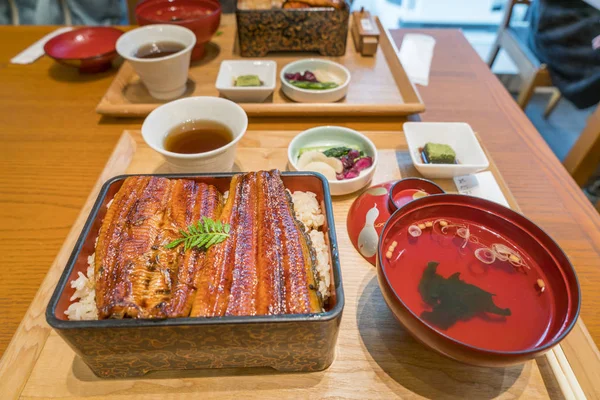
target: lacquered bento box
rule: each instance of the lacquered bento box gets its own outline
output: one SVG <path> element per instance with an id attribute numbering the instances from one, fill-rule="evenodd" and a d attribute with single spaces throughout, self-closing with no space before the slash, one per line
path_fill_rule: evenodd
<path id="1" fill-rule="evenodd" d="M 344 298 L 331 199 L 327 183 L 320 175 L 307 172 L 282 172 L 282 179 L 287 189 L 315 192 L 326 218 L 323 230 L 331 254 L 331 296 L 325 311 L 319 314 L 200 318 L 144 319 L 111 319 L 88 321 L 69 321 L 64 313 L 74 292 L 69 284 L 81 272 L 85 274 L 88 258 L 94 251 L 95 241 L 109 203 L 126 179 L 126 175 L 114 177 L 104 184 L 85 224 L 46 310 L 46 320 L 93 371 L 98 377 L 117 378 L 141 376 L 153 371 L 186 369 L 268 367 L 281 371 L 317 371 L 325 369 L 332 363 L 344 304 Z M 187 174 L 153 175 L 168 178 L 185 178 L 215 185 L 222 192 L 228 189 L 233 173 L 219 174 Z"/>
<path id="2" fill-rule="evenodd" d="M 338 9 L 330 7 L 287 9 L 280 8 L 264 9 L 244 9 L 237 5 L 236 14 L 240 54 L 245 57 L 265 57 L 269 52 L 288 51 L 317 52 L 323 56 L 340 56 L 345 55 L 348 32 L 351 1 L 345 0 L 345 7 Z"/>

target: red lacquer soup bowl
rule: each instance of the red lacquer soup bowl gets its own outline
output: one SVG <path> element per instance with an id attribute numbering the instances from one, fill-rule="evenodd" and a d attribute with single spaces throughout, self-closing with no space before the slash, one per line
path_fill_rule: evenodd
<path id="1" fill-rule="evenodd" d="M 50 40 L 45 44 L 44 49 L 46 54 L 60 63 L 66 65 L 78 68 L 81 72 L 88 73 L 101 72 L 111 67 L 112 60 L 117 57 L 116 46 L 116 41 L 123 33 L 122 31 L 111 27 L 86 27 L 66 32 L 55 37 Z"/>
<path id="2" fill-rule="evenodd" d="M 501 366 L 521 363 L 546 351 L 561 341 L 573 327 L 580 310 L 580 290 L 575 271 L 563 251 L 543 230 L 522 215 L 496 203 L 478 198 L 454 194 L 440 194 L 414 200 L 394 213 L 384 227 L 378 245 L 377 267 L 379 284 L 386 302 L 400 323 L 417 339 L 435 351 L 462 362 L 482 366 Z"/>
<path id="3" fill-rule="evenodd" d="M 205 46 L 216 32 L 220 24 L 221 16 L 221 6 L 219 1 L 215 0 L 147 0 L 137 5 L 135 13 L 139 25 L 160 24 L 176 24 L 187 28 L 193 31 L 196 37 L 196 44 L 192 52 L 191 60 L 197 60 L 202 58 L 205 52 Z"/>

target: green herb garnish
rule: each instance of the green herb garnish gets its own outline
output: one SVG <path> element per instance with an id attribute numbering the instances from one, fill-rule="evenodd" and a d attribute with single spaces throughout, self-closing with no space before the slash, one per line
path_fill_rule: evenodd
<path id="1" fill-rule="evenodd" d="M 313 90 L 326 90 L 338 87 L 339 85 L 334 82 L 312 82 L 306 81 L 288 80 L 290 84 L 299 88 Z"/>
<path id="2" fill-rule="evenodd" d="M 300 149 L 298 155 L 300 156 L 304 153 L 310 151 L 317 151 L 321 152 L 325 154 L 329 157 L 332 152 L 324 153 L 333 149 L 339 149 L 337 148 L 343 149 L 342 153 L 340 157 L 347 154 L 351 150 L 355 150 L 359 151 L 363 156 L 364 154 L 359 146 L 350 144 L 345 146 L 338 146 L 334 147 L 330 146 L 321 146 L 305 147 Z"/>
<path id="3" fill-rule="evenodd" d="M 166 245 L 165 247 L 171 249 L 183 243 L 186 251 L 194 247 L 207 249 L 214 245 L 222 242 L 230 236 L 230 225 L 217 220 L 216 222 L 209 218 L 204 216 L 197 224 L 193 224 L 188 227 L 187 231 L 179 230 L 182 237 L 175 240 Z"/>
<path id="4" fill-rule="evenodd" d="M 331 157 L 340 158 L 348 154 L 350 151 L 355 150 L 359 150 L 360 156 L 364 156 L 364 152 L 363 151 L 358 149 L 359 148 L 352 148 L 345 146 L 342 146 L 338 147 L 334 147 L 323 151 L 321 152 L 327 156 L 327 157 Z"/>

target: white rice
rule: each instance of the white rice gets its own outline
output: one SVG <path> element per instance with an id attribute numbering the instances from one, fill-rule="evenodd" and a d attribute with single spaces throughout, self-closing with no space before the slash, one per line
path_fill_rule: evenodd
<path id="1" fill-rule="evenodd" d="M 330 296 L 331 272 L 330 256 L 323 232 L 319 230 L 324 224 L 325 218 L 316 199 L 316 193 L 296 191 L 291 194 L 296 218 L 304 224 L 309 235 L 313 246 L 316 252 L 317 261 L 316 270 L 318 275 L 319 285 L 318 289 L 325 301 Z M 65 312 L 69 320 L 94 320 L 98 319 L 95 297 L 94 264 L 95 253 L 88 257 L 87 276 L 80 272 L 77 278 L 69 283 L 76 290 L 71 299 L 72 303 Z M 228 190 L 223 196 L 226 201 L 229 194 Z"/>
<path id="2" fill-rule="evenodd" d="M 325 217 L 321 211 L 317 200 L 316 199 L 316 194 L 311 192 L 306 192 L 296 191 L 292 193 L 292 197 L 294 208 L 296 218 L 304 224 L 308 232 L 312 229 L 318 230 L 325 223 Z"/>
<path id="3" fill-rule="evenodd" d="M 317 260 L 316 268 L 319 279 L 319 289 L 324 300 L 328 299 L 330 295 L 330 291 L 329 290 L 331 281 L 330 268 L 331 270 L 329 252 L 325 240 L 324 233 L 316 230 L 311 230 L 309 233 L 313 246 L 316 252 Z"/>
<path id="4" fill-rule="evenodd" d="M 323 232 L 318 229 L 323 226 L 325 221 L 325 217 L 321 210 L 315 193 L 296 191 L 291 194 L 296 218 L 305 225 L 307 231 L 311 239 L 312 245 L 316 252 L 317 260 L 316 270 L 318 275 L 319 285 L 319 290 L 324 300 L 328 299 L 330 295 L 331 272 L 330 257 L 328 247 L 325 241 L 325 237 Z"/>
<path id="5" fill-rule="evenodd" d="M 94 320 L 98 319 L 97 310 L 95 300 L 94 267 L 94 262 L 95 254 L 91 254 L 88 258 L 87 276 L 80 272 L 78 273 L 79 277 L 70 282 L 71 287 L 75 289 L 75 294 L 69 299 L 74 302 L 72 303 L 65 312 L 69 320 Z"/>

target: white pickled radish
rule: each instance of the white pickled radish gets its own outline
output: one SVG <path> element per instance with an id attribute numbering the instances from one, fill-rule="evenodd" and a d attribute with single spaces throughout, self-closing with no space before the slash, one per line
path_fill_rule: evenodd
<path id="1" fill-rule="evenodd" d="M 329 180 L 336 180 L 336 171 L 328 164 L 324 162 L 311 162 L 304 167 L 303 170 L 318 172 L 322 174 Z"/>

